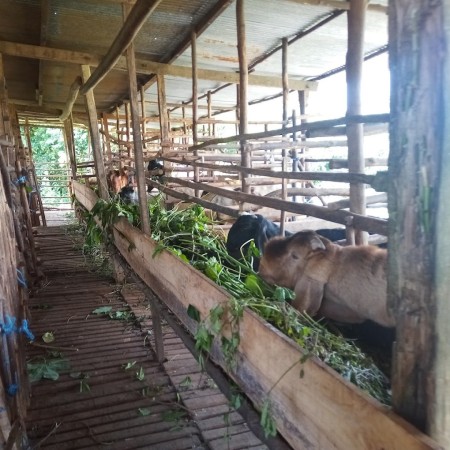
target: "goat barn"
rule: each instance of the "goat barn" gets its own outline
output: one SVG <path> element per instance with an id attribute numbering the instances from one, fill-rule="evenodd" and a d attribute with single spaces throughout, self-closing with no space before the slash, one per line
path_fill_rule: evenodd
<path id="1" fill-rule="evenodd" d="M 450 303 L 450 241 L 446 236 L 449 227 L 450 151 L 445 137 L 450 113 L 449 3 L 412 0 L 190 0 L 3 0 L 0 4 L 0 340 L 0 443 L 4 449 L 140 449 L 354 449 L 425 450 L 450 448 Z M 151 202 L 157 199 L 167 212 L 201 208 L 212 221 L 207 230 L 223 237 L 242 213 L 257 213 L 279 225 L 280 233 L 335 228 L 345 235 L 345 246 L 387 245 L 387 309 L 395 321 L 395 339 L 389 346 L 385 385 L 389 401 L 384 402 L 355 385 L 355 375 L 339 373 L 302 343 L 255 312 L 237 290 L 229 290 L 157 240 Z M 82 250 L 92 230 L 109 235 L 103 257 L 113 273 L 95 270 Z M 140 220 L 133 225 L 119 206 L 120 218 L 107 223 L 99 208 L 122 205 L 116 195 L 126 187 L 136 194 L 135 211 Z M 32 143 L 36 129 L 58 130 L 65 149 L 56 156 L 60 169 L 50 171 L 51 141 L 43 151 Z M 91 231 L 68 226 L 67 211 L 81 223 L 89 216 Z M 81 158 L 77 129 L 88 135 L 87 156 Z M 68 194 L 54 197 L 43 189 L 52 180 Z M 287 316 L 295 310 L 284 301 Z M 382 341 L 377 330 L 370 337 Z M 258 280 L 253 272 L 247 280 Z"/>

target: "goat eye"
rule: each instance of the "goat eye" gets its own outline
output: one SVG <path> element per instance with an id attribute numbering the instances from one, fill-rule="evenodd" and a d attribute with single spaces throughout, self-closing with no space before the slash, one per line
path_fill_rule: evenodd
<path id="1" fill-rule="evenodd" d="M 299 259 L 298 255 L 294 253 L 291 254 L 292 258 L 292 259 L 297 260 Z"/>

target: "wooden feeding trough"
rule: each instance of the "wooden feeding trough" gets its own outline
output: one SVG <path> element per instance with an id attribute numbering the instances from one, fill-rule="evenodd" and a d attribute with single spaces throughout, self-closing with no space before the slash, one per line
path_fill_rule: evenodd
<path id="1" fill-rule="evenodd" d="M 236 381 L 259 410 L 268 399 L 278 430 L 294 449 L 386 449 L 411 450 L 439 449 L 438 445 L 403 419 L 347 381 L 318 359 L 311 357 L 300 363 L 304 355 L 302 348 L 252 312 L 246 309 L 239 324 L 240 342 L 238 350 L 236 367 L 230 370 L 218 348 L 211 357 Z M 163 251 L 154 256 L 157 243 L 123 219 L 114 225 L 114 240 L 117 248 L 133 269 L 173 312 L 193 334 L 198 324 L 187 315 L 188 305 L 195 306 L 203 319 L 208 315 L 211 309 L 220 304 L 226 305 L 230 298 L 229 294 L 191 266 L 169 252 Z M 97 200 L 96 194 L 84 185 L 73 181 L 73 188 L 76 198 L 86 209 L 91 210 Z"/>

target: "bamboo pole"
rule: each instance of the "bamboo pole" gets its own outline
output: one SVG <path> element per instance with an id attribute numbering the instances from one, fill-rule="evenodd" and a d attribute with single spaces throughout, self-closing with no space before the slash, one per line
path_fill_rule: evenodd
<path id="1" fill-rule="evenodd" d="M 350 0 L 350 8 L 348 12 L 348 47 L 346 65 L 347 93 L 347 115 L 351 116 L 361 114 L 361 89 L 364 49 L 364 33 L 367 4 L 367 0 Z M 363 130 L 363 124 L 347 124 L 348 156 L 349 172 L 355 172 L 359 173 L 364 171 Z M 363 185 L 359 183 L 350 185 L 350 210 L 361 215 L 366 213 L 365 198 L 365 190 Z M 355 244 L 367 244 L 368 239 L 367 234 L 359 230 L 355 230 Z"/>

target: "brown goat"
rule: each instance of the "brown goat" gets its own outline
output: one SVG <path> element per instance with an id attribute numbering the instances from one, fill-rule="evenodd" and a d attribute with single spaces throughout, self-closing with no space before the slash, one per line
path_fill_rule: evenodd
<path id="1" fill-rule="evenodd" d="M 394 326 L 394 319 L 387 309 L 387 286 L 386 275 L 387 251 L 371 245 L 342 247 L 311 231 L 301 231 L 287 238 L 273 238 L 266 244 L 258 272 L 267 282 L 289 288 L 295 291 L 296 296 L 292 305 L 300 311 L 304 311 L 313 316 L 318 315 L 345 323 L 360 323 L 367 319 L 388 327 Z"/>
<path id="2" fill-rule="evenodd" d="M 121 168 L 118 170 L 109 170 L 107 178 L 109 188 L 112 193 L 117 194 L 120 192 L 123 187 L 128 185 L 129 180 L 128 179 L 128 168 Z"/>

